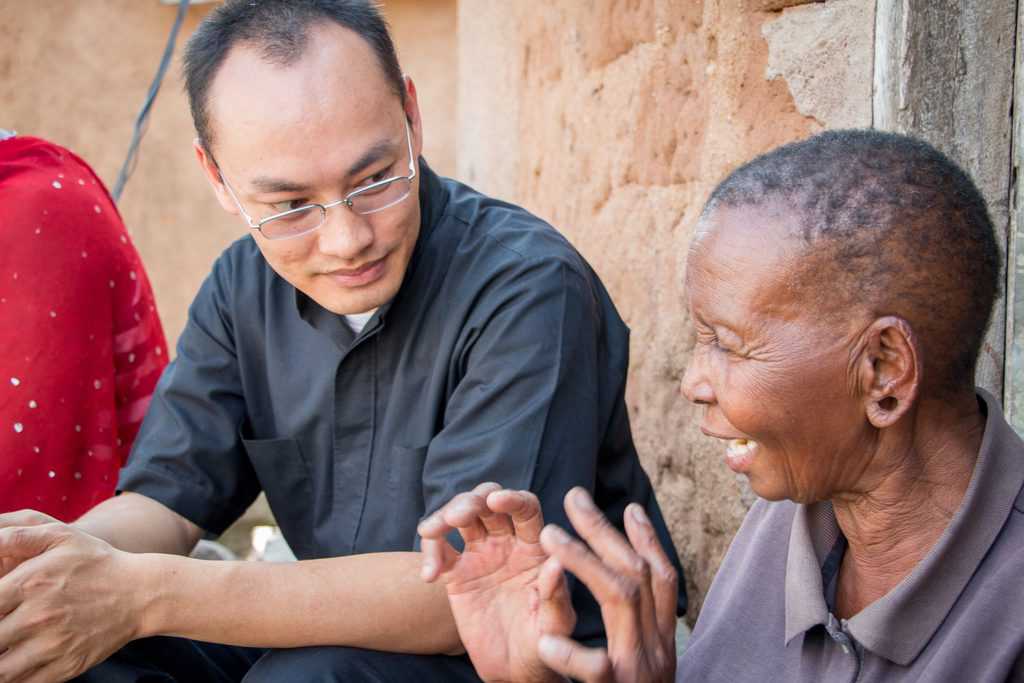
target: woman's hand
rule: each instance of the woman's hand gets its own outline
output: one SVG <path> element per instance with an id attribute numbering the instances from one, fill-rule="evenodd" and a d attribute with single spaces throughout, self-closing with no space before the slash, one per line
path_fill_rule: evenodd
<path id="1" fill-rule="evenodd" d="M 542 636 L 538 648 L 540 658 L 550 669 L 587 683 L 621 683 L 670 682 L 674 680 L 676 663 L 675 640 L 678 583 L 676 570 L 660 546 L 654 529 L 641 506 L 633 503 L 625 510 L 625 528 L 629 540 L 623 537 L 594 504 L 586 490 L 575 487 L 565 498 L 565 509 L 573 526 L 589 547 L 571 537 L 560 528 L 549 524 L 540 535 L 543 549 L 589 588 L 599 602 L 608 639 L 608 649 L 586 648 L 569 638 L 555 634 Z"/>

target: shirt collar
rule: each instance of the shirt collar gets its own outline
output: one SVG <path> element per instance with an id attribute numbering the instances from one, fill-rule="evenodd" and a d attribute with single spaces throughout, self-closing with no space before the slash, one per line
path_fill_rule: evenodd
<path id="1" fill-rule="evenodd" d="M 419 196 L 421 222 L 419 234 L 403 280 L 403 284 L 395 298 L 401 296 L 422 258 L 427 245 L 437 225 L 443 217 L 448 205 L 449 195 L 441 179 L 428 165 L 421 156 L 419 162 L 420 177 Z M 391 308 L 389 303 L 384 309 Z"/>
<path id="2" fill-rule="evenodd" d="M 330 337 L 340 349 L 347 349 L 358 336 L 370 335 L 383 325 L 385 319 L 395 300 L 402 295 L 413 271 L 421 259 L 425 245 L 446 210 L 448 195 L 441 180 L 432 170 L 421 156 L 418 161 L 420 182 L 419 188 L 420 222 L 419 235 L 403 279 L 403 283 L 394 299 L 382 305 L 364 328 L 360 335 L 356 335 L 343 318 L 323 308 L 300 290 L 295 290 L 296 306 L 300 316 L 305 322 L 318 331 Z"/>
<path id="3" fill-rule="evenodd" d="M 978 459 L 963 501 L 942 536 L 921 562 L 894 589 L 847 621 L 844 625 L 851 635 L 868 650 L 899 665 L 906 665 L 913 661 L 926 646 L 951 610 L 1001 530 L 1024 484 L 1024 444 L 1004 419 L 1000 405 L 993 396 L 979 389 L 978 393 L 986 409 L 986 424 Z M 799 507 L 792 524 L 786 572 L 786 642 L 828 619 L 821 570 L 825 557 L 840 534 L 830 502 Z"/>

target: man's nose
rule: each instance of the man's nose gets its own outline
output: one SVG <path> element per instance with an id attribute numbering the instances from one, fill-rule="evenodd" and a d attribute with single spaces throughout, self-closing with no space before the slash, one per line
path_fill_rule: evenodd
<path id="1" fill-rule="evenodd" d="M 321 252 L 343 259 L 354 259 L 364 252 L 374 242 L 374 232 L 373 227 L 366 217 L 356 213 L 344 203 L 327 209 L 324 223 L 318 231 L 318 244 Z"/>
<path id="2" fill-rule="evenodd" d="M 691 402 L 698 404 L 715 404 L 715 394 L 708 379 L 707 366 L 707 353 L 698 346 L 688 364 L 682 380 L 680 390 L 684 397 Z"/>

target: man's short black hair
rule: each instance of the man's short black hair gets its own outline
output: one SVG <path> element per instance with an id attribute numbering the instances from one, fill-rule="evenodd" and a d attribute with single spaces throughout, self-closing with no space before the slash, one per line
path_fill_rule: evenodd
<path id="1" fill-rule="evenodd" d="M 208 116 L 207 100 L 213 79 L 231 49 L 241 43 L 257 47 L 268 62 L 284 67 L 293 64 L 302 57 L 308 41 L 310 29 L 319 22 L 332 21 L 360 35 L 373 49 L 388 81 L 404 105 L 405 95 L 403 76 L 387 23 L 377 5 L 371 0 L 228 0 L 204 20 L 188 42 L 184 56 L 184 78 L 194 123 L 200 141 L 207 150 L 211 150 L 212 132 Z"/>
<path id="2" fill-rule="evenodd" d="M 737 169 L 715 188 L 703 213 L 707 217 L 719 207 L 772 205 L 796 218 L 795 230 L 808 247 L 794 276 L 794 286 L 810 285 L 809 294 L 827 310 L 839 311 L 857 301 L 877 315 L 900 315 L 909 321 L 924 350 L 924 386 L 944 393 L 971 386 L 981 346 L 1000 287 L 1000 251 L 985 200 L 967 173 L 928 143 L 906 136 L 870 130 L 842 130 L 829 132 L 770 151 Z"/>

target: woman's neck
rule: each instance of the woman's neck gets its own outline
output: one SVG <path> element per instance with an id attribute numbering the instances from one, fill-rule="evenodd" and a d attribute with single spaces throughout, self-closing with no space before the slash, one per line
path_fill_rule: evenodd
<path id="1" fill-rule="evenodd" d="M 876 457 L 884 472 L 866 492 L 835 497 L 832 501 L 838 525 L 849 543 L 840 569 L 836 598 L 837 616 L 847 619 L 886 594 L 908 575 L 936 543 L 961 505 L 979 453 L 985 422 L 973 393 L 969 398 L 951 402 L 925 402 L 917 409 L 911 433 L 884 435 Z"/>

